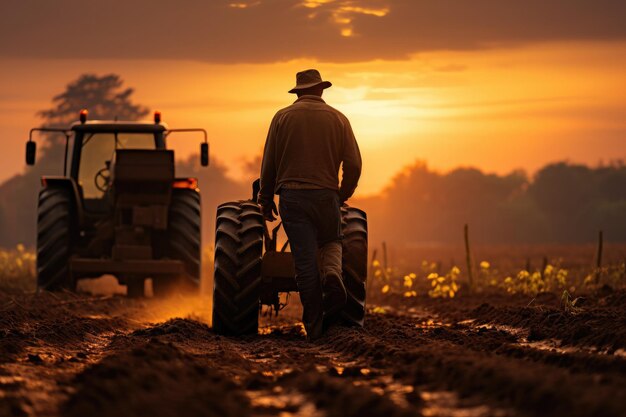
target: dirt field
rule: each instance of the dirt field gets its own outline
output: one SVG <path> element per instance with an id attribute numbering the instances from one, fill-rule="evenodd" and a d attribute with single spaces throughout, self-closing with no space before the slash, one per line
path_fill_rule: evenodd
<path id="1" fill-rule="evenodd" d="M 385 301 L 398 307 L 371 306 L 364 329 L 334 328 L 317 344 L 305 343 L 298 319 L 297 299 L 277 318 L 263 317 L 260 336 L 237 339 L 217 336 L 207 324 L 210 310 L 208 299 L 132 300 L 121 297 L 62 294 L 0 294 L 0 415 L 83 416 L 386 416 L 521 416 L 525 415 L 608 416 L 626 415 L 626 292 L 606 289 L 586 298 L 576 313 L 563 313 L 558 296 L 520 297 L 494 297 L 442 299 L 388 297 Z"/>

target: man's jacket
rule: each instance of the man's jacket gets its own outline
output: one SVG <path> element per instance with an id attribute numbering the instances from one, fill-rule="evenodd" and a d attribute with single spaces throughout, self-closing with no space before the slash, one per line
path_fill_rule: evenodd
<path id="1" fill-rule="evenodd" d="M 296 182 L 329 189 L 338 190 L 342 201 L 346 200 L 354 193 L 361 173 L 362 163 L 360 152 L 348 119 L 339 111 L 326 104 L 321 97 L 310 95 L 303 95 L 291 105 L 278 111 L 271 122 L 265 146 L 261 172 L 261 187 L 259 200 L 262 205 L 266 205 L 273 200 L 274 194 L 279 192 L 282 184 Z M 338 178 L 340 166 L 343 162 L 343 175 L 341 185 Z"/>

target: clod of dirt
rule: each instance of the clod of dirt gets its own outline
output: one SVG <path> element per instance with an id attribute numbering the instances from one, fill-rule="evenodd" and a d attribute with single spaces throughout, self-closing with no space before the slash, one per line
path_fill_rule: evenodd
<path id="1" fill-rule="evenodd" d="M 131 350 L 107 357 L 75 378 L 76 391 L 62 407 L 63 415 L 79 417 L 89 416 L 100 417 L 120 415 L 129 416 L 171 417 L 181 415 L 182 409 L 186 417 L 203 416 L 230 417 L 249 415 L 249 402 L 239 387 L 210 367 L 209 363 L 196 356 L 185 353 L 171 344 L 152 339 L 150 341 Z"/>
<path id="2" fill-rule="evenodd" d="M 198 332 L 205 333 L 210 331 L 207 325 L 194 320 L 178 318 L 175 318 L 159 324 L 146 328 L 138 330 L 132 333 L 133 335 L 142 336 L 158 336 L 174 334 L 179 334 L 185 336 L 190 336 L 197 335 Z"/>
<path id="3" fill-rule="evenodd" d="M 43 363 L 43 360 L 39 354 L 28 354 L 27 360 L 32 363 L 38 364 Z"/>
<path id="4" fill-rule="evenodd" d="M 406 417 L 415 415 L 408 410 L 400 407 L 388 398 L 377 394 L 366 388 L 354 386 L 342 379 L 331 377 L 311 371 L 309 372 L 292 374 L 286 381 L 290 386 L 294 386 L 301 392 L 308 395 L 318 409 L 323 409 L 328 417 L 374 417 L 378 416 L 393 417 Z"/>
<path id="5" fill-rule="evenodd" d="M 541 326 L 532 326 L 529 331 L 527 338 L 528 341 L 536 341 L 543 340 L 549 337 Z"/>

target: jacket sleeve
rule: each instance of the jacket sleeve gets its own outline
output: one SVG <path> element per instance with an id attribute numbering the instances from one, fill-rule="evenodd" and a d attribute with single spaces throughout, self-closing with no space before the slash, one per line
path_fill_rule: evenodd
<path id="1" fill-rule="evenodd" d="M 276 114 L 271 122 L 265 144 L 261 168 L 259 202 L 262 205 L 266 205 L 274 201 L 274 193 L 277 173 L 276 160 L 276 136 L 278 128 L 278 118 Z"/>
<path id="2" fill-rule="evenodd" d="M 362 166 L 362 161 L 359 148 L 350 124 L 346 117 L 344 121 L 344 141 L 342 161 L 343 165 L 343 177 L 339 192 L 342 203 L 343 202 L 350 198 L 353 194 L 357 186 L 361 174 Z"/>

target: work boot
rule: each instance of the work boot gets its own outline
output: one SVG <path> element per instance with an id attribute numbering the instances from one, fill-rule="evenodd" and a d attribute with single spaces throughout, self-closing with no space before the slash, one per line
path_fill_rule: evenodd
<path id="1" fill-rule="evenodd" d="M 320 248 L 320 264 L 324 309 L 325 316 L 331 318 L 343 309 L 347 300 L 347 295 L 342 276 L 342 243 L 339 241 L 334 241 L 326 244 Z"/>
<path id="2" fill-rule="evenodd" d="M 319 279 L 317 282 L 317 288 L 313 295 L 307 291 L 308 296 L 301 298 L 303 309 L 302 321 L 304 325 L 306 333 L 306 337 L 308 341 L 314 341 L 320 338 L 324 332 L 323 325 L 324 321 L 323 302 Z"/>
<path id="3" fill-rule="evenodd" d="M 306 338 L 308 342 L 313 342 L 321 338 L 323 334 L 323 319 L 319 319 L 312 323 L 305 322 L 304 325 L 306 332 Z"/>

